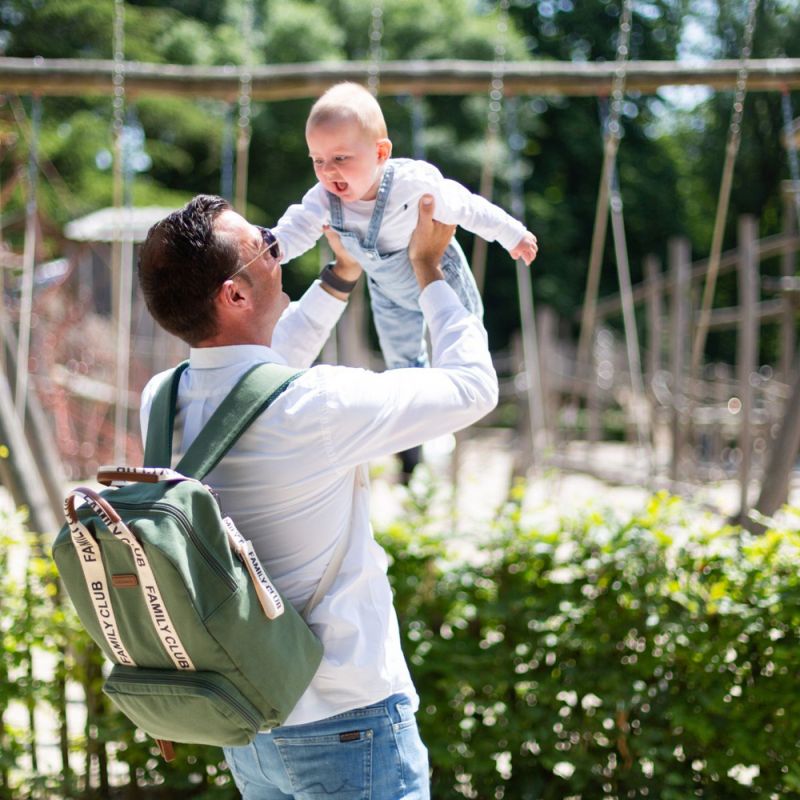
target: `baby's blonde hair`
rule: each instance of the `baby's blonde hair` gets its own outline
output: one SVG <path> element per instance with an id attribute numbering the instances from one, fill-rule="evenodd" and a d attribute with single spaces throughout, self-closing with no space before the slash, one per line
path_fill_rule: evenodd
<path id="1" fill-rule="evenodd" d="M 381 108 L 374 96 L 362 85 L 352 82 L 342 82 L 329 88 L 313 105 L 306 124 L 306 132 L 317 125 L 355 122 L 365 133 L 378 139 L 387 137 L 387 128 Z"/>

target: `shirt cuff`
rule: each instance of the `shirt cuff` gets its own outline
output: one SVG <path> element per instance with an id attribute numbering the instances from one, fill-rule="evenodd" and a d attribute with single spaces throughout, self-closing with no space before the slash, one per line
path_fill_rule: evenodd
<path id="1" fill-rule="evenodd" d="M 347 305 L 347 301 L 340 300 L 322 288 L 321 282 L 317 279 L 311 285 L 301 299 L 304 311 L 312 310 L 310 316 L 321 323 L 333 325 L 337 322 Z"/>
<path id="2" fill-rule="evenodd" d="M 527 230 L 523 224 L 514 219 L 515 224 L 510 226 L 498 235 L 497 240 L 508 252 L 519 244 Z"/>
<path id="3" fill-rule="evenodd" d="M 428 318 L 432 317 L 441 310 L 451 307 L 464 307 L 454 290 L 445 281 L 440 279 L 429 283 L 422 291 L 419 298 L 420 306 L 424 315 Z"/>

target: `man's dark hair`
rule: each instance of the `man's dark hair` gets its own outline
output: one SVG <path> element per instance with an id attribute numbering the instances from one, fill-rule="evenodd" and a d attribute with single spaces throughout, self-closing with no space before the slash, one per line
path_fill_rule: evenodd
<path id="1" fill-rule="evenodd" d="M 149 311 L 162 327 L 193 346 L 216 333 L 217 323 L 213 301 L 217 290 L 238 269 L 239 253 L 236 241 L 214 234 L 214 221 L 222 212 L 231 208 L 230 203 L 219 196 L 198 195 L 183 208 L 170 214 L 151 228 L 140 250 L 138 262 L 139 282 Z"/>

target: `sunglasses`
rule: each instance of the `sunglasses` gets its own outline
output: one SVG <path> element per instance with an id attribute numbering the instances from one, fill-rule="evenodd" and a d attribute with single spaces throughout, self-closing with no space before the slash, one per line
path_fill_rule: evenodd
<path id="1" fill-rule="evenodd" d="M 261 235 L 264 247 L 256 256 L 237 269 L 228 279 L 231 279 L 243 271 L 260 258 L 267 253 L 275 260 L 280 261 L 281 255 L 280 244 L 271 230 L 265 227 L 256 226 Z"/>

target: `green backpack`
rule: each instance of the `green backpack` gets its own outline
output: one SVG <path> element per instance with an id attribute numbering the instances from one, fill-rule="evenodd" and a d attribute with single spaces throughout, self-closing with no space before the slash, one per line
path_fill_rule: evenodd
<path id="1" fill-rule="evenodd" d="M 251 546 L 221 512 L 213 491 L 201 483 L 241 434 L 300 373 L 271 363 L 256 366 L 241 379 L 211 418 L 174 470 L 169 468 L 178 381 L 187 364 L 181 364 L 157 392 L 151 413 L 143 468 L 113 467 L 98 470 L 98 482 L 114 486 L 99 493 L 83 487 L 70 492 L 65 501 L 67 522 L 54 541 L 53 554 L 64 585 L 85 628 L 114 665 L 103 687 L 106 694 L 135 725 L 156 739 L 166 758 L 172 757 L 172 742 L 234 746 L 250 743 L 258 731 L 282 724 L 316 673 L 323 648 L 302 617 L 274 588 Z M 342 559 L 345 541 L 341 541 L 315 593 L 302 613 L 306 616 L 331 585 Z"/>

